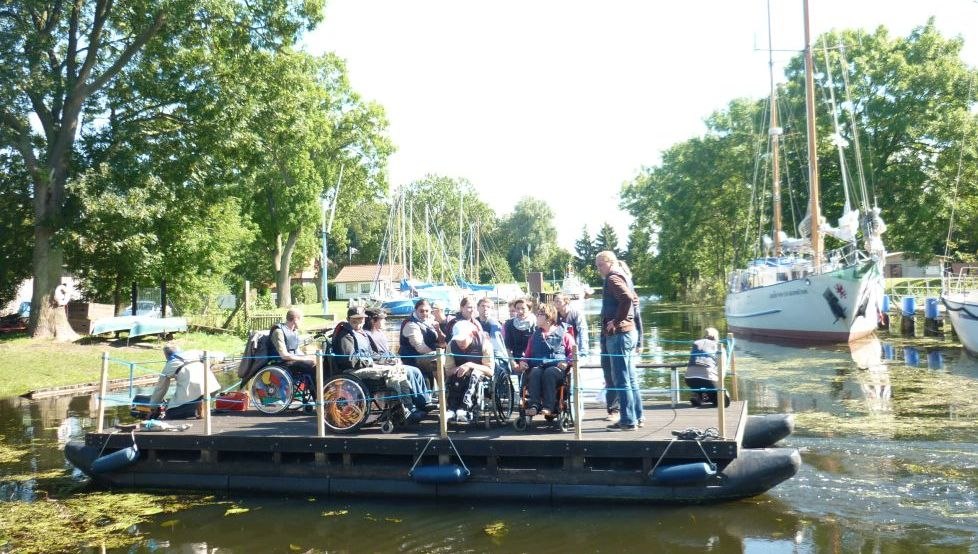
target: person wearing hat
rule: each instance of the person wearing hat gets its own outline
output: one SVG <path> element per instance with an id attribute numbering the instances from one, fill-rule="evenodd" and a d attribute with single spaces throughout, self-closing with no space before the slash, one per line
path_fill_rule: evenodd
<path id="1" fill-rule="evenodd" d="M 470 413 L 473 406 L 473 395 L 480 379 L 492 376 L 492 351 L 489 339 L 470 321 L 460 320 L 454 324 L 446 358 L 446 387 L 448 394 L 446 412 L 457 421 L 469 421 L 471 417 Z"/>
<path id="2" fill-rule="evenodd" d="M 431 393 L 419 368 L 406 364 L 390 350 L 387 333 L 385 328 L 387 313 L 383 308 L 369 308 L 365 310 L 366 314 L 365 331 L 370 342 L 376 364 L 389 365 L 405 371 L 408 388 L 400 392 L 406 396 L 402 397 L 402 401 L 407 409 L 413 414 L 424 411 L 414 417 L 419 418 L 428 411 L 431 401 Z"/>
<path id="3" fill-rule="evenodd" d="M 362 379 L 383 379 L 386 386 L 398 392 L 407 423 L 418 423 L 426 414 L 423 409 L 426 402 L 422 402 L 421 408 L 412 405 L 411 398 L 416 395 L 409 382 L 403 367 L 374 363 L 380 361 L 381 356 L 374 353 L 369 336 L 365 331 L 366 311 L 362 306 L 354 306 L 347 311 L 347 321 L 339 324 L 332 340 L 336 356 L 334 360 L 338 368 L 345 372 L 352 373 Z"/>
<path id="4" fill-rule="evenodd" d="M 717 359 L 719 348 L 719 331 L 711 326 L 705 329 L 703 338 L 694 341 L 691 352 L 684 380 L 688 387 L 694 390 L 689 401 L 694 407 L 707 404 L 718 405 L 718 391 L 721 387 L 717 365 Z M 725 406 L 729 406 L 730 400 L 725 391 Z"/>

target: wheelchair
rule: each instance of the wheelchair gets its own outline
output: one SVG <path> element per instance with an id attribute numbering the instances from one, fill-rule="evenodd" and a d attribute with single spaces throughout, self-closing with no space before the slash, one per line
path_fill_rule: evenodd
<path id="1" fill-rule="evenodd" d="M 492 377 L 481 377 L 473 395 L 474 400 L 471 415 L 470 423 L 482 422 L 485 428 L 489 429 L 493 422 L 502 425 L 509 423 L 515 410 L 516 391 L 512 381 L 512 372 L 507 362 L 498 362 L 496 366 Z"/>
<path id="2" fill-rule="evenodd" d="M 341 373 L 331 377 L 324 386 L 323 400 L 325 426 L 331 432 L 339 434 L 348 434 L 356 432 L 365 425 L 380 425 L 381 432 L 388 434 L 404 423 L 404 416 L 401 402 L 398 397 L 398 392 L 386 385 L 386 378 L 374 378 L 366 379 L 351 373 Z"/>
<path id="3" fill-rule="evenodd" d="M 556 431 L 565 432 L 572 430 L 575 424 L 576 418 L 572 396 L 571 377 L 571 371 L 569 367 L 564 371 L 563 379 L 557 384 L 556 399 L 556 409 L 552 414 L 544 416 L 544 421 Z M 532 427 L 532 417 L 526 414 L 529 407 L 529 370 L 520 374 L 519 414 L 513 422 L 513 428 L 519 431 L 526 431 Z"/>
<path id="4" fill-rule="evenodd" d="M 272 362 L 255 370 L 252 376 L 244 378 L 243 381 L 250 383 L 249 390 L 252 405 L 259 411 L 268 415 L 276 415 L 290 408 L 302 409 L 307 413 L 313 412 L 315 404 L 315 385 L 313 377 L 295 370 L 279 362 Z M 321 343 L 321 350 L 328 353 L 330 349 L 328 335 L 318 334 L 312 339 Z M 326 357 L 324 361 L 324 373 L 328 374 L 330 358 Z"/>

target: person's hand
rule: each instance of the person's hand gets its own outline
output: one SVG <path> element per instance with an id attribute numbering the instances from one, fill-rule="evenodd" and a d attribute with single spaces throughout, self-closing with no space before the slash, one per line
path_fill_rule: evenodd
<path id="1" fill-rule="evenodd" d="M 616 333 L 616 326 L 614 320 L 610 320 L 604 323 L 604 327 L 605 335 L 608 336 L 612 335 Z"/>
<path id="2" fill-rule="evenodd" d="M 455 372 L 455 376 L 458 377 L 463 377 L 468 371 L 468 363 L 466 363 L 456 368 Z"/>
<path id="3" fill-rule="evenodd" d="M 524 361 L 520 361 L 517 365 L 517 369 L 519 372 L 523 372 L 527 370 L 529 368 L 528 363 Z"/>

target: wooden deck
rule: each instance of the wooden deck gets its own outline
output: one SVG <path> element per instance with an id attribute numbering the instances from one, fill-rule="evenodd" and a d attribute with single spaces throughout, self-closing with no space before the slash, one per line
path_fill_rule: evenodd
<path id="1" fill-rule="evenodd" d="M 435 439 L 426 454 L 445 455 L 453 453 L 447 441 L 438 439 L 438 419 L 434 413 L 419 425 L 397 429 L 392 433 L 384 435 L 377 426 L 364 426 L 357 434 L 316 436 L 316 423 L 314 415 L 293 411 L 274 417 L 252 410 L 212 415 L 212 435 L 205 436 L 203 420 L 189 420 L 190 428 L 184 431 L 136 432 L 138 446 L 144 450 L 194 450 L 224 452 L 362 453 L 384 453 L 402 455 L 418 455 L 431 437 Z M 717 410 L 713 408 L 694 408 L 687 404 L 649 403 L 644 406 L 646 421 L 643 428 L 633 431 L 608 431 L 603 406 L 585 406 L 581 440 L 576 440 L 573 432 L 557 432 L 539 416 L 533 419 L 530 430 L 518 431 L 511 425 L 491 424 L 487 429 L 482 422 L 449 424 L 449 436 L 462 453 L 483 456 L 498 455 L 520 457 L 553 456 L 560 457 L 575 452 L 591 456 L 659 458 L 673 438 L 672 432 L 692 428 L 705 429 L 717 426 Z M 732 402 L 725 412 L 725 427 L 722 440 L 709 440 L 702 443 L 711 457 L 721 460 L 736 458 L 746 419 L 746 402 Z M 108 450 L 122 448 L 132 443 L 128 434 L 117 430 L 101 434 L 90 433 L 85 442 L 101 447 L 105 439 L 109 439 Z M 694 441 L 678 441 L 668 449 L 667 458 L 702 458 L 702 453 Z"/>

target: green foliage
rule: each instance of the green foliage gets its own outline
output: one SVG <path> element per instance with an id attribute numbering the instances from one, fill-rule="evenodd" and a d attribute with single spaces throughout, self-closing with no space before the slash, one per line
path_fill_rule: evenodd
<path id="1" fill-rule="evenodd" d="M 611 251 L 615 253 L 616 257 L 620 257 L 619 241 L 616 232 L 612 226 L 606 222 L 602 226 L 595 237 L 594 244 L 595 253 L 605 251 Z"/>
<path id="2" fill-rule="evenodd" d="M 553 256 L 558 252 L 556 229 L 553 224 L 554 216 L 552 208 L 544 201 L 529 197 L 525 197 L 516 204 L 512 213 L 502 219 L 500 226 L 498 244 L 507 245 L 506 258 L 515 276 L 520 280 L 526 280 L 526 276 L 529 271 L 544 271 L 549 270 Z"/>
<path id="3" fill-rule="evenodd" d="M 33 240 L 33 213 L 30 196 L 29 177 L 25 172 L 23 164 L 18 163 L 6 152 L 0 150 L 0 204 L 3 210 L 0 220 L 0 306 L 4 305 L 14 298 L 19 284 L 30 275 L 30 245 Z"/>
<path id="4" fill-rule="evenodd" d="M 962 230 L 978 227 L 978 204 L 975 187 L 978 165 L 978 120 L 969 110 L 975 106 L 975 92 L 967 93 L 977 74 L 960 60 L 961 40 L 941 38 L 930 22 L 904 38 L 891 38 L 883 27 L 870 34 L 858 32 L 829 33 L 818 40 L 828 42 L 834 81 L 824 69 L 817 71 L 819 159 L 823 214 L 832 222 L 841 215 L 844 202 L 841 168 L 833 139 L 832 116 L 826 111 L 827 87 L 834 87 L 836 100 L 847 98 L 838 67 L 843 43 L 867 184 L 866 202 L 879 205 L 890 230 L 883 237 L 889 250 L 903 250 L 926 256 L 943 251 L 952 203 L 958 231 L 950 244 L 954 256 L 963 260 L 978 251 L 978 237 Z M 718 295 L 726 273 L 758 252 L 760 234 L 771 234 L 769 156 L 754 166 L 766 144 L 767 100 L 741 99 L 707 118 L 707 135 L 678 143 L 666 151 L 659 166 L 647 168 L 622 190 L 621 205 L 636 218 L 629 234 L 629 258 L 638 282 L 650 285 L 666 298 Z M 802 58 L 799 54 L 786 68 L 787 83 L 779 89 L 779 110 L 783 129 L 782 204 L 785 208 L 784 229 L 792 236 L 808 202 L 805 150 L 805 129 Z M 839 130 L 843 139 L 853 146 L 858 138 L 846 124 Z M 857 160 L 847 152 L 850 183 L 856 183 Z M 854 203 L 861 197 L 858 185 L 849 190 Z M 820 49 L 816 65 L 825 68 L 824 54 Z M 962 163 L 960 185 L 957 180 L 959 159 Z"/>

